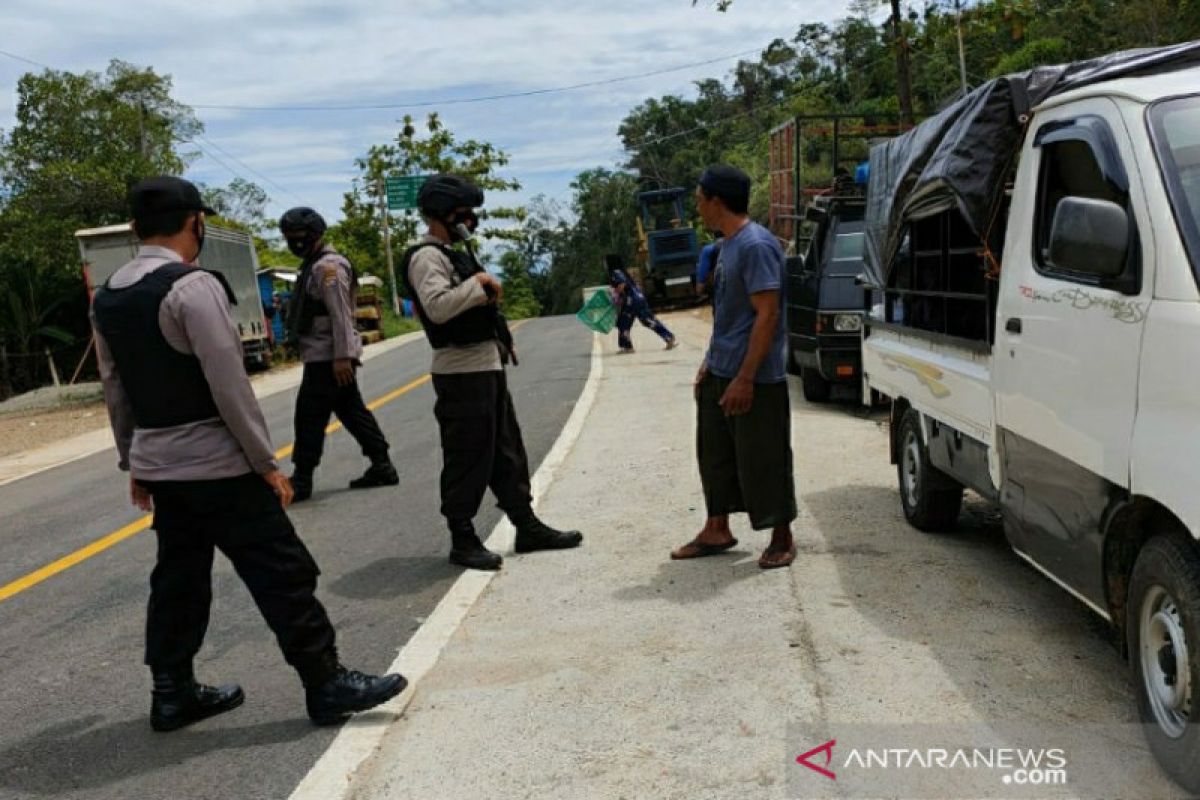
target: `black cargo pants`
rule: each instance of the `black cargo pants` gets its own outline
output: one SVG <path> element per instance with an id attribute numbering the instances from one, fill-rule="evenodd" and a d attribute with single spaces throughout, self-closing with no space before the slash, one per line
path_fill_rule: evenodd
<path id="1" fill-rule="evenodd" d="M 335 633 L 324 608 L 314 596 L 319 569 L 271 489 L 259 475 L 252 473 L 233 478 L 201 481 L 142 481 L 153 497 L 155 507 L 153 524 L 158 540 L 157 563 L 153 571 L 147 621 L 145 663 L 160 671 L 189 665 L 202 644 L 207 629 L 212 596 L 211 579 L 214 549 L 219 548 L 233 565 L 277 639 L 286 660 L 304 676 L 328 667 L 328 655 L 335 655 Z"/>
<path id="2" fill-rule="evenodd" d="M 528 461 L 504 370 L 471 373 L 434 375 L 432 379 L 437 398 L 434 411 L 439 425 L 444 462 L 441 477 L 441 512 L 449 520 L 471 520 L 478 511 L 486 489 L 490 487 L 497 499 L 499 507 L 509 513 L 529 507 L 532 501 Z"/>
<path id="3" fill-rule="evenodd" d="M 387 456 L 389 445 L 372 412 L 366 408 L 356 379 L 344 387 L 337 384 L 331 361 L 305 363 L 294 416 L 295 441 L 292 462 L 299 469 L 312 471 L 317 467 L 322 457 L 325 433 L 331 414 L 335 414 L 362 449 L 363 454 L 374 462 Z"/>

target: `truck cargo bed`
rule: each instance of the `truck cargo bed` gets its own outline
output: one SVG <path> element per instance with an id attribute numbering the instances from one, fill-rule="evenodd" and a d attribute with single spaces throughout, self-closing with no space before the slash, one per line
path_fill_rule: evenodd
<path id="1" fill-rule="evenodd" d="M 871 388 L 892 398 L 903 398 L 920 411 L 987 445 L 993 444 L 994 410 L 991 398 L 991 348 L 985 343 L 960 340 L 913 328 L 871 321 L 863 347 L 864 375 Z"/>

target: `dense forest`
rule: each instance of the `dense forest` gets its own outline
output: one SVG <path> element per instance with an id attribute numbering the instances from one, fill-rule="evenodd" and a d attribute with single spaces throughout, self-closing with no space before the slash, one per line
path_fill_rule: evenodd
<path id="1" fill-rule="evenodd" d="M 984 0 L 979 2 L 855 0 L 844 19 L 832 25 L 795 21 L 755 59 L 739 61 L 727 74 L 699 81 L 689 95 L 652 98 L 631 109 L 616 130 L 627 154 L 621 167 L 597 166 L 575 176 L 571 201 L 564 207 L 539 196 L 523 208 L 491 209 L 489 257 L 506 282 L 508 309 L 513 316 L 566 313 L 578 307 L 579 289 L 602 279 L 604 253 L 634 254 L 636 194 L 640 189 L 692 185 L 706 164 L 725 161 L 742 167 L 756 179 L 752 214 L 765 216 L 768 130 L 793 115 L 838 112 L 898 117 L 927 115 L 991 78 L 1036 65 L 1083 59 L 1115 50 L 1200 39 L 1200 0 Z M 125 220 L 124 194 L 130 182 L 148 174 L 181 173 L 210 143 L 192 110 L 171 98 L 171 78 L 115 60 L 104 73 L 30 72 L 18 83 L 16 123 L 0 135 L 0 397 L 48 382 L 51 365 L 68 376 L 88 346 L 87 300 L 80 281 L 74 230 Z M 373 147 L 356 162 L 359 173 L 345 194 L 341 221 L 330 234 L 362 271 L 386 277 L 386 259 L 373 192 L 381 176 L 451 169 L 466 172 L 491 189 L 518 189 L 520 177 L 506 175 L 507 155 L 485 142 L 458 139 L 434 114 L 419 122 L 403 120 L 393 140 Z M 261 260 L 267 264 L 288 262 L 271 237 L 264 189 L 243 179 L 205 190 L 224 221 L 259 235 Z M 411 213 L 391 218 L 396 258 L 418 223 Z M 717 14 L 737 1 L 696 2 L 695 14 Z"/>

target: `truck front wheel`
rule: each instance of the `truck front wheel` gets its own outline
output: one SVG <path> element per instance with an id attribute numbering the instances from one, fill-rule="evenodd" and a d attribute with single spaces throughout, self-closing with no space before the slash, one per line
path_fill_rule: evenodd
<path id="1" fill-rule="evenodd" d="M 921 434 L 920 417 L 914 409 L 908 409 L 902 418 L 897 432 L 899 448 L 898 481 L 904 514 L 909 523 L 920 530 L 928 532 L 939 532 L 951 529 L 957 521 L 963 500 L 963 486 L 931 465 L 926 445 Z"/>
<path id="2" fill-rule="evenodd" d="M 1190 793 L 1200 792 L 1200 706 L 1196 701 L 1196 690 L 1200 685 L 1200 557 L 1191 543 L 1175 535 L 1159 535 L 1149 541 L 1139 553 L 1130 582 L 1127 631 L 1131 663 L 1138 692 L 1138 705 L 1145 735 L 1151 750 L 1163 768 Z"/>

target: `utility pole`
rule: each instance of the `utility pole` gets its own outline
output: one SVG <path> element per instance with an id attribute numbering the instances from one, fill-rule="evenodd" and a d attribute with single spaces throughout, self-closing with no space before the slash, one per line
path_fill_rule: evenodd
<path id="1" fill-rule="evenodd" d="M 387 206 L 385 182 L 382 177 L 378 180 L 379 205 L 383 230 L 387 265 L 391 289 L 391 296 L 393 311 L 397 316 L 401 313 L 396 281 L 391 244 L 389 218 Z"/>
<path id="2" fill-rule="evenodd" d="M 147 109 L 144 101 L 139 100 L 138 106 L 139 138 L 139 154 L 143 160 L 147 160 L 147 147 L 145 129 L 145 120 Z"/>
<path id="3" fill-rule="evenodd" d="M 897 90 L 900 107 L 901 123 L 911 125 L 914 121 L 912 100 L 911 77 L 907 40 L 903 33 L 901 15 L 900 0 L 890 0 L 892 15 L 892 28 L 894 43 L 896 50 L 897 80 Z"/>
<path id="4" fill-rule="evenodd" d="M 958 45 L 960 73 L 963 97 L 965 97 L 969 91 L 966 71 L 964 42 L 963 38 L 961 0 L 955 0 L 957 37 Z"/>

